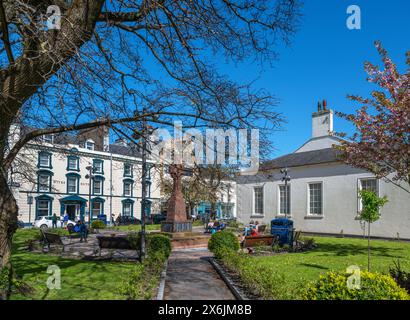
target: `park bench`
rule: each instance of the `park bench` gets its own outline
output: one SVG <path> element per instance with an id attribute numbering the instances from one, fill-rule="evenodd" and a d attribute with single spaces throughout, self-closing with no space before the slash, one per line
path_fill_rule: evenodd
<path id="1" fill-rule="evenodd" d="M 50 250 L 50 246 L 53 245 L 61 246 L 62 248 L 62 252 L 64 252 L 65 246 L 64 242 L 62 240 L 61 236 L 57 234 L 47 232 L 40 229 L 41 232 L 43 237 L 43 243 L 48 246 L 48 250 Z"/>
<path id="2" fill-rule="evenodd" d="M 243 242 L 242 243 L 242 247 L 245 248 L 257 246 L 272 246 L 277 238 L 277 236 L 273 235 L 260 235 L 258 236 L 246 236 Z"/>
<path id="3" fill-rule="evenodd" d="M 101 250 L 103 249 L 118 250 L 131 250 L 133 249 L 129 241 L 126 236 L 103 236 L 99 235 L 97 237 L 99 249 L 99 256 L 101 256 Z M 113 254 L 113 252 L 110 253 Z"/>

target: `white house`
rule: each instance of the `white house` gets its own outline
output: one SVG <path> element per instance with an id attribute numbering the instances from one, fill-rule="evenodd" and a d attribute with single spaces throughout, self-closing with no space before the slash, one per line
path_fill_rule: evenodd
<path id="1" fill-rule="evenodd" d="M 51 215 L 55 212 L 59 216 L 67 212 L 71 219 L 82 217 L 87 221 L 89 204 L 91 203 L 92 220 L 101 214 L 127 215 L 141 218 L 141 156 L 138 149 L 121 140 L 113 144 L 109 144 L 109 133 L 107 128 L 102 127 L 75 135 L 63 134 L 44 137 L 27 145 L 19 154 L 13 166 L 10 181 L 19 209 L 19 219 L 26 223 L 32 223 L 36 217 Z M 149 199 L 147 214 L 160 212 L 160 194 L 159 173 L 153 161 L 148 160 L 149 169 L 148 195 Z M 13 140 L 18 138 L 20 128 L 16 127 L 9 143 L 13 145 Z"/>
<path id="2" fill-rule="evenodd" d="M 339 234 L 359 236 L 364 234 L 364 226 L 357 218 L 361 208 L 361 203 L 357 193 L 361 189 L 370 189 L 375 191 L 381 196 L 386 195 L 389 201 L 381 210 L 381 218 L 376 222 L 372 224 L 372 235 L 376 237 L 410 239 L 410 194 L 399 187 L 387 181 L 376 179 L 373 174 L 347 165 L 342 162 L 337 151 L 331 146 L 340 143 L 339 139 L 333 136 L 333 110 L 327 110 L 325 104 L 324 109 L 320 109 L 312 115 L 312 137 L 293 153 L 280 157 L 262 164 L 258 174 L 251 177 L 242 177 L 238 179 L 237 190 L 237 215 L 239 220 L 246 223 L 252 220 L 268 223 L 276 217 L 290 217 L 294 222 L 294 227 L 307 233 L 328 234 Z M 282 179 L 284 175 L 280 170 L 284 168 L 288 168 L 290 179 L 286 188 Z"/>

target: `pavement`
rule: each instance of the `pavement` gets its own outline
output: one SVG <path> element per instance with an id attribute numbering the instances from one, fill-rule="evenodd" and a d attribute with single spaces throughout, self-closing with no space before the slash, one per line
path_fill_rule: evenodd
<path id="1" fill-rule="evenodd" d="M 197 248 L 193 249 L 174 250 L 171 254 L 168 261 L 168 267 L 165 281 L 164 300 L 235 300 L 235 298 L 223 280 L 221 279 L 208 260 L 213 255 L 205 248 Z"/>

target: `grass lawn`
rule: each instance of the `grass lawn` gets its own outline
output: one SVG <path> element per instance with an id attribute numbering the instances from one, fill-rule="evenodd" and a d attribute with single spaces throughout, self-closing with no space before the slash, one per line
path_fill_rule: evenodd
<path id="1" fill-rule="evenodd" d="M 283 254 L 265 257 L 253 257 L 254 263 L 260 265 L 268 272 L 274 272 L 283 275 L 288 290 L 297 295 L 300 291 L 309 281 L 313 281 L 318 279 L 320 274 L 330 271 L 344 271 L 348 267 L 352 265 L 357 265 L 363 270 L 367 270 L 367 240 L 359 239 L 320 237 L 314 237 L 318 247 L 310 252 Z M 371 240 L 371 271 L 374 272 L 388 273 L 390 267 L 398 258 L 404 270 L 410 271 L 410 243 L 394 241 Z"/>
<path id="2" fill-rule="evenodd" d="M 66 259 L 56 256 L 45 254 L 29 252 L 23 249 L 26 241 L 33 238 L 38 231 L 33 229 L 19 229 L 15 235 L 13 245 L 12 261 L 15 272 L 26 282 L 35 289 L 34 295 L 27 297 L 18 294 L 14 294 L 11 299 L 61 299 L 65 300 L 106 299 L 126 299 L 118 291 L 120 284 L 135 267 L 136 263 L 110 262 L 96 262 Z M 61 290 L 48 290 L 46 284 L 47 278 L 51 275 L 46 272 L 49 265 L 56 265 L 60 267 L 61 271 Z"/>

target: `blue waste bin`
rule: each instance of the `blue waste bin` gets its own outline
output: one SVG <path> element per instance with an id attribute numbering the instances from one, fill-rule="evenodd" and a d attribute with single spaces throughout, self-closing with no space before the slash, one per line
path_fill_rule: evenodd
<path id="1" fill-rule="evenodd" d="M 293 242 L 293 221 L 289 219 L 279 218 L 281 219 L 273 219 L 271 222 L 271 234 L 274 235 L 278 236 L 280 245 L 288 244 L 288 245 L 292 246 Z"/>

